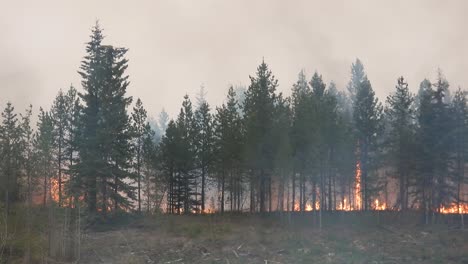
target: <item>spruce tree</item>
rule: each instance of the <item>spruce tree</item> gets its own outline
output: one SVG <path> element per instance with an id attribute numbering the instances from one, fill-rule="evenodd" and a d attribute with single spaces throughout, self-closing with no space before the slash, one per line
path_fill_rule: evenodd
<path id="1" fill-rule="evenodd" d="M 78 149 L 80 158 L 78 163 L 72 167 L 78 172 L 78 176 L 84 187 L 89 211 L 96 212 L 98 205 L 101 212 L 105 215 L 112 203 L 114 210 L 132 208 L 131 200 L 135 199 L 134 187 L 126 180 L 135 178 L 130 171 L 131 167 L 131 142 L 132 136 L 130 122 L 127 112 L 127 108 L 132 101 L 132 97 L 126 97 L 126 90 L 129 84 L 128 77 L 125 73 L 128 66 L 128 60 L 124 57 L 128 49 L 102 45 L 103 34 L 97 22 L 92 31 L 91 41 L 86 46 L 87 55 L 82 62 L 80 74 L 82 78 L 82 84 L 84 91 L 80 96 L 84 104 L 80 121 L 81 128 Z M 98 204 L 98 193 L 100 200 Z"/>

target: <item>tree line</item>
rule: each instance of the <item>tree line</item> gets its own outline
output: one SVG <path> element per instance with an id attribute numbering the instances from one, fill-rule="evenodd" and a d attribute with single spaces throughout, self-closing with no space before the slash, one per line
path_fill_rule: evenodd
<path id="1" fill-rule="evenodd" d="M 466 92 L 459 87 L 451 96 L 448 83 L 440 69 L 434 82 L 424 79 L 420 84 L 417 94 L 412 94 L 405 79 L 400 77 L 385 102 L 380 102 L 360 60 L 356 60 L 351 67 L 351 77 L 346 91 L 340 91 L 333 82 L 326 84 L 321 74 L 315 72 L 310 79 L 301 70 L 289 97 L 277 91 L 278 81 L 265 61 L 259 65 L 247 89 L 229 88 L 223 104 L 212 108 L 206 100 L 203 88 L 194 105 L 187 94 L 183 99 L 179 114 L 173 120 L 163 111 L 158 122 L 151 122 L 141 100 L 137 99 L 131 111 L 133 100 L 126 92 L 128 85 L 126 49 L 104 44 L 102 30 L 97 23 L 92 32 L 79 71 L 82 89 L 78 90 L 72 86 L 66 91 L 59 90 L 50 110 L 40 108 L 37 125 L 32 124 L 32 106 L 19 115 L 9 101 L 3 111 L 0 129 L 0 189 L 6 212 L 17 202 L 46 205 L 50 203 L 69 208 L 83 207 L 90 213 L 106 216 L 109 212 L 134 211 L 151 213 L 162 211 L 172 214 L 234 211 L 260 212 L 304 210 L 337 210 L 347 207 L 359 210 L 373 210 L 375 198 L 387 203 L 387 208 L 404 210 L 413 209 L 437 212 L 442 208 L 455 205 L 459 208 L 468 202 L 466 198 L 467 133 L 468 115 Z M 208 193 L 215 193 L 211 202 Z M 389 187 L 393 183 L 398 188 L 394 190 Z"/>

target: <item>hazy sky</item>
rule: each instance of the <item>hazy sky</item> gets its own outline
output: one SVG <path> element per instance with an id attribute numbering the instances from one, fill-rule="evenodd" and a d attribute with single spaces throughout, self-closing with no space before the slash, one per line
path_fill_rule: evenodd
<path id="1" fill-rule="evenodd" d="M 301 69 L 305 69 L 309 77 L 317 69 L 327 82 L 333 79 L 342 90 L 349 79 L 350 65 L 357 56 L 362 60 L 371 82 L 379 97 L 383 99 L 393 90 L 398 76 L 403 75 L 407 78 L 411 89 L 415 92 L 420 81 L 426 77 L 434 79 L 438 66 L 442 69 L 453 88 L 460 86 L 468 88 L 468 1 L 380 1 L 376 0 L 360 1 L 273 1 L 173 0 L 161 1 L 71 0 L 41 1 L 0 0 L 0 108 L 10 99 L 20 111 L 31 102 L 37 110 L 40 105 L 48 108 L 60 88 L 67 89 L 71 82 L 81 90 L 80 78 L 77 73 L 94 21 L 99 19 L 104 30 L 105 43 L 128 48 L 129 72 L 131 83 L 128 91 L 134 98 L 140 97 L 151 115 L 156 115 L 164 106 L 172 116 L 178 112 L 183 95 L 187 93 L 193 98 L 203 83 L 206 88 L 209 103 L 220 105 L 230 84 L 249 84 L 249 75 L 253 75 L 263 56 L 279 81 L 279 90 L 288 94 Z"/>

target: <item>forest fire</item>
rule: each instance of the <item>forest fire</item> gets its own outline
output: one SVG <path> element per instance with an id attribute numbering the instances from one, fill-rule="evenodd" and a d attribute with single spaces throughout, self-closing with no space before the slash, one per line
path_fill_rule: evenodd
<path id="1" fill-rule="evenodd" d="M 59 183 L 58 179 L 54 178 L 51 178 L 50 181 L 50 196 L 54 202 L 59 203 L 60 198 L 59 191 Z"/>
<path id="2" fill-rule="evenodd" d="M 468 214 L 468 203 L 460 204 L 459 206 L 455 203 L 454 203 L 447 207 L 441 206 L 440 211 L 440 213 L 445 214 Z"/>
<path id="3" fill-rule="evenodd" d="M 216 213 L 216 210 L 212 208 L 207 208 L 203 210 L 202 213 L 205 214 L 212 214 Z"/>
<path id="4" fill-rule="evenodd" d="M 344 197 L 343 202 L 340 203 L 336 209 L 342 211 L 351 211 L 352 209 L 349 203 L 348 204 L 346 197 L 345 199 Z"/>
<path id="5" fill-rule="evenodd" d="M 374 202 L 374 207 L 373 209 L 378 211 L 382 211 L 387 209 L 386 203 L 380 203 L 378 199 L 377 198 Z"/>
<path id="6" fill-rule="evenodd" d="M 361 208 L 361 167 L 360 162 L 359 160 L 356 164 L 355 186 L 355 204 L 353 209 L 356 210 L 360 210 Z"/>

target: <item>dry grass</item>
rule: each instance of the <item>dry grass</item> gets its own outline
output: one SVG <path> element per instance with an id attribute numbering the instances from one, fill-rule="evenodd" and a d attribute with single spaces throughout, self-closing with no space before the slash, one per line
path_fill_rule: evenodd
<path id="1" fill-rule="evenodd" d="M 427 227 L 411 224 L 398 225 L 380 222 L 373 218 L 365 218 L 361 222 L 355 215 L 353 221 L 330 221 L 338 216 L 330 217 L 321 231 L 314 225 L 316 219 L 309 215 L 303 216 L 297 215 L 292 217 L 290 223 L 285 217 L 248 215 L 206 216 L 163 216 L 134 219 L 121 225 L 114 225 L 112 229 L 98 232 L 89 230 L 85 235 L 80 263 L 264 263 L 416 263 L 468 263 L 468 232 L 450 229 L 445 225 Z"/>

